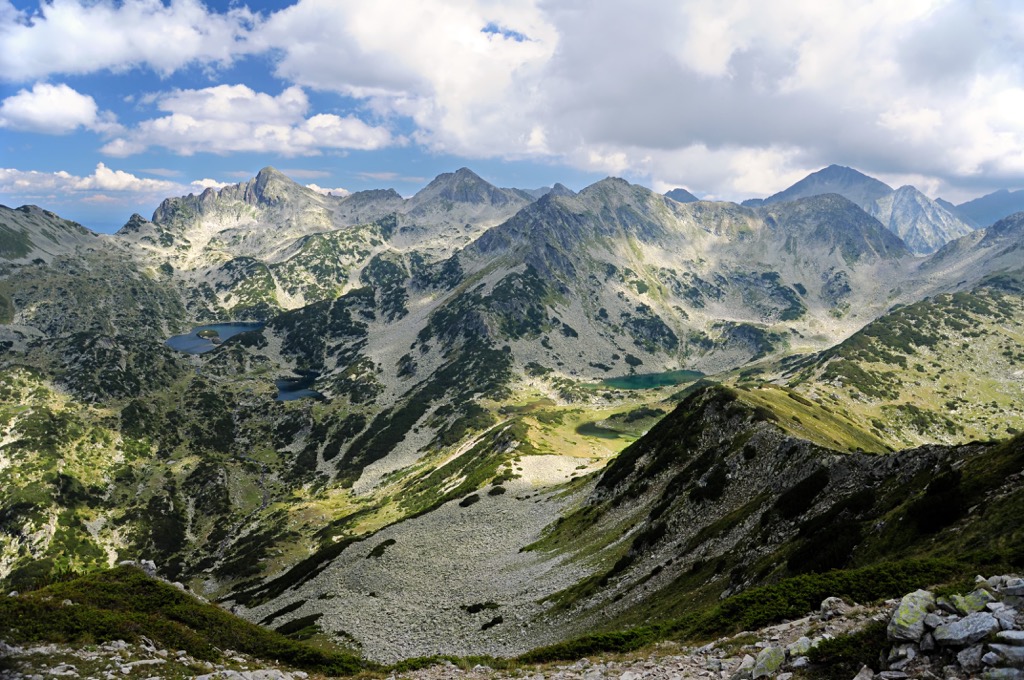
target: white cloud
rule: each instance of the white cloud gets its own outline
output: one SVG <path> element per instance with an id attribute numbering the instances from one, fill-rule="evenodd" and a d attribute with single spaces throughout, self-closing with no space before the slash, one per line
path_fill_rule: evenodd
<path id="1" fill-rule="evenodd" d="M 108 155 L 122 157 L 140 153 L 151 147 L 162 147 L 177 154 L 189 156 L 201 152 L 224 154 L 239 152 L 274 153 L 289 156 L 315 156 L 326 150 L 373 150 L 401 143 L 384 127 L 370 125 L 352 115 L 317 114 L 307 118 L 308 98 L 299 86 L 289 87 L 277 96 L 255 91 L 245 85 L 221 85 L 197 90 L 180 90 L 154 97 L 152 102 L 167 115 L 142 121 L 123 136 L 115 138 L 101 149 Z"/>
<path id="2" fill-rule="evenodd" d="M 420 132 L 415 139 L 429 148 L 474 156 L 523 155 L 533 127 L 523 127 L 532 106 L 530 93 L 540 85 L 541 71 L 555 51 L 559 37 L 535 1 L 524 2 L 463 0 L 456 2 L 407 3 L 400 0 L 381 0 L 371 3 L 339 3 L 328 0 L 304 0 L 268 18 L 252 39 L 281 52 L 277 74 L 299 84 L 368 100 L 371 109 L 385 115 L 411 117 Z M 504 32 L 484 32 L 488 25 L 501 26 Z"/>
<path id="3" fill-rule="evenodd" d="M 0 193 L 16 195 L 23 200 L 31 200 L 38 197 L 65 196 L 78 196 L 82 200 L 105 201 L 110 193 L 128 196 L 165 197 L 169 195 L 184 193 L 185 186 L 171 181 L 145 178 L 120 170 L 114 170 L 99 162 L 92 174 L 85 176 L 76 176 L 65 171 L 49 172 L 28 171 L 10 168 L 0 168 Z"/>
<path id="4" fill-rule="evenodd" d="M 22 89 L 0 102 L 0 127 L 51 134 L 67 134 L 79 128 L 95 128 L 106 120 L 99 112 L 95 100 L 90 96 L 82 94 L 65 84 L 36 83 L 31 90 Z"/>
<path id="5" fill-rule="evenodd" d="M 317 184 L 312 183 L 306 185 L 306 187 L 316 192 L 326 195 L 332 195 L 342 197 L 349 195 L 351 193 L 349 190 L 342 188 L 326 188 L 318 186 Z"/>
<path id="6" fill-rule="evenodd" d="M 302 0 L 264 16 L 240 7 L 223 13 L 207 9 L 199 0 L 51 0 L 31 17 L 0 0 L 0 78 L 23 84 L 57 74 L 145 68 L 166 75 L 190 65 L 210 68 L 256 52 L 267 58 L 275 75 L 288 83 L 279 95 L 260 92 L 253 82 L 133 97 L 134 106 L 155 106 L 160 113 L 113 137 L 102 151 L 123 157 L 160 147 L 179 154 L 248 152 L 303 156 L 354 149 L 373 150 L 406 142 L 391 131 L 411 125 L 410 140 L 428 150 L 471 158 L 537 159 L 623 175 L 659 186 L 683 184 L 704 193 L 732 199 L 779 190 L 795 175 L 837 162 L 882 176 L 916 176 L 939 192 L 958 187 L 1024 183 L 1024 7 L 1012 0 L 978 3 L 961 0 L 778 0 L 768 3 L 745 0 L 637 0 L 626 6 L 616 0 L 449 0 L 349 2 Z M 359 116 L 312 106 L 309 91 L 355 98 Z M 75 130 L 88 115 L 55 120 L 50 130 Z"/>
<path id="7" fill-rule="evenodd" d="M 838 162 L 881 174 L 918 171 L 936 186 L 987 173 L 1024 178 L 1024 124 L 1015 92 L 1022 88 L 1022 8 L 1010 2 L 968 3 L 951 0 L 908 0 L 895 5 L 887 0 L 780 0 L 768 4 L 737 0 L 637 1 L 627 8 L 611 0 L 510 3 L 470 0 L 399 7 L 398 0 L 362 3 L 303 0 L 269 17 L 255 30 L 252 41 L 281 52 L 277 74 L 301 85 L 364 99 L 381 116 L 407 116 L 415 123 L 414 141 L 432 150 L 471 157 L 542 158 L 667 184 L 687 173 L 687 184 L 739 199 L 748 191 L 775 192 L 796 174 Z M 482 29 L 490 24 L 523 35 L 525 41 Z M 680 162 L 706 156 L 708 164 Z"/>
<path id="8" fill-rule="evenodd" d="M 0 0 L 0 78 L 17 81 L 44 78 L 53 74 L 84 74 L 106 69 L 122 71 L 143 65 L 166 76 L 192 62 L 228 64 L 237 56 L 250 50 L 244 39 L 259 18 L 242 6 L 223 13 L 211 12 L 198 0 L 132 0 L 116 3 L 111 0 L 43 0 L 37 12 L 19 13 L 8 0 Z"/>
<path id="9" fill-rule="evenodd" d="M 98 163 L 93 174 L 86 177 L 77 179 L 70 188 L 79 191 L 87 191 L 94 190 L 143 193 L 172 191 L 179 186 L 175 183 L 163 180 L 140 178 L 128 172 L 110 169 L 102 163 Z"/>
<path id="10" fill-rule="evenodd" d="M 208 178 L 203 178 L 203 179 L 192 181 L 190 185 L 193 193 L 201 193 L 207 189 L 213 189 L 218 190 L 231 185 L 233 183 L 226 182 L 222 182 Z"/>

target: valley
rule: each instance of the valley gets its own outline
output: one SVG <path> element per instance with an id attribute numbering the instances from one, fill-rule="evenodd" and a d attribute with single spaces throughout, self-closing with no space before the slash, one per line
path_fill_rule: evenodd
<path id="1" fill-rule="evenodd" d="M 433 655 L 512 657 L 582 636 L 684 619 L 725 598 L 801 575 L 919 560 L 960 560 L 967 571 L 987 564 L 1020 569 L 1024 408 L 1024 212 L 977 229 L 910 186 L 895 190 L 850 169 L 831 166 L 776 196 L 744 204 L 674 199 L 611 177 L 575 193 L 559 184 L 542 195 L 492 186 L 468 169 L 441 175 L 410 199 L 382 189 L 335 197 L 311 191 L 270 167 L 243 183 L 162 202 L 150 221 L 135 214 L 115 235 L 98 235 L 36 207 L 0 210 L 0 578 L 8 590 L 26 589 L 134 560 L 154 560 L 159 573 L 256 624 L 306 635 L 380 663 Z"/>

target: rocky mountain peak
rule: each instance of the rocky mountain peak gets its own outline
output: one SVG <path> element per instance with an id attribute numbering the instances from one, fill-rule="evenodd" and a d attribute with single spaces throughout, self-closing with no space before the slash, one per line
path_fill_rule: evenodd
<path id="1" fill-rule="evenodd" d="M 892 188 L 880 181 L 851 168 L 833 164 L 809 175 L 783 191 L 764 199 L 765 204 L 783 202 L 811 196 L 829 193 L 840 194 L 870 212 L 870 207 L 878 200 L 892 193 Z"/>
<path id="2" fill-rule="evenodd" d="M 686 203 L 699 201 L 700 199 L 690 192 L 682 188 L 675 188 L 665 193 L 665 196 L 680 203 Z"/>
<path id="3" fill-rule="evenodd" d="M 137 213 L 134 213 L 122 227 L 115 233 L 118 235 L 122 235 L 139 232 L 146 225 L 150 222 Z"/>
<path id="4" fill-rule="evenodd" d="M 849 263 L 860 260 L 893 259 L 909 256 L 911 252 L 901 240 L 881 223 L 847 198 L 839 194 L 829 193 L 762 207 L 758 210 L 773 224 L 780 225 L 794 236 L 798 236 L 803 241 L 817 243 L 832 249 L 837 249 Z"/>
<path id="5" fill-rule="evenodd" d="M 986 229 L 983 243 L 990 242 L 996 240 L 1011 239 L 1015 239 L 1024 247 L 1024 211 L 1021 211 L 999 220 Z"/>
<path id="6" fill-rule="evenodd" d="M 25 205 L 15 209 L 0 205 L 0 260 L 29 260 L 38 258 L 49 260 L 51 256 L 70 252 L 78 246 L 96 241 L 97 237 L 95 233 L 75 222 L 63 219 L 54 213 L 34 205 Z"/>
<path id="7" fill-rule="evenodd" d="M 297 194 L 311 194 L 310 190 L 298 184 L 279 171 L 269 166 L 262 169 L 253 180 L 245 184 L 244 201 L 254 205 L 274 205 L 288 200 Z"/>
<path id="8" fill-rule="evenodd" d="M 912 186 L 905 185 L 877 201 L 873 210 L 868 210 L 892 231 L 905 241 L 912 251 L 918 254 L 930 254 L 949 242 L 971 233 L 972 228 L 950 212 Z"/>
<path id="9" fill-rule="evenodd" d="M 425 187 L 414 195 L 411 200 L 416 206 L 437 199 L 447 200 L 458 203 L 479 204 L 486 204 L 494 206 L 504 206 L 516 200 L 526 201 L 513 192 L 500 189 L 489 183 L 467 168 L 461 168 L 453 173 L 444 173 L 438 176 Z"/>

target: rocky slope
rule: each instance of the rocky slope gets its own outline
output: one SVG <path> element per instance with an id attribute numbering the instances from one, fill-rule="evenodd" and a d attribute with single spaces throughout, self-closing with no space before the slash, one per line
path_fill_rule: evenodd
<path id="1" fill-rule="evenodd" d="M 850 168 L 832 165 L 808 176 L 785 190 L 760 201 L 745 202 L 752 205 L 782 203 L 812 196 L 834 193 L 844 196 L 878 219 L 891 231 L 900 237 L 915 254 L 929 254 L 951 241 L 971 233 L 973 227 L 943 205 L 929 198 L 912 186 L 903 186 L 896 190 L 877 180 Z"/>
<path id="2" fill-rule="evenodd" d="M 66 254 L 81 246 L 98 246 L 99 238 L 81 225 L 61 218 L 55 214 L 35 206 L 23 206 L 14 210 L 0 204 L 0 265 L 24 264 L 37 260 L 48 262 L 57 256 Z"/>

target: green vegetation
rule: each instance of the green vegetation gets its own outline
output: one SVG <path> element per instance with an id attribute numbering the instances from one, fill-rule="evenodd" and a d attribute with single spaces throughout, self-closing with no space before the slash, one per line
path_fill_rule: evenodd
<path id="1" fill-rule="evenodd" d="M 13 259 L 23 258 L 31 252 L 33 245 L 31 240 L 25 230 L 16 231 L 5 225 L 0 225 L 0 258 Z"/>
<path id="2" fill-rule="evenodd" d="M 540 663 L 575 659 L 592 654 L 628 652 L 665 639 L 693 641 L 706 640 L 799 617 L 817 608 L 822 600 L 831 596 L 849 598 L 858 602 L 869 602 L 894 597 L 927 584 L 941 583 L 970 572 L 973 566 L 938 560 L 908 560 L 859 569 L 799 576 L 782 580 L 776 584 L 751 588 L 707 609 L 694 611 L 689 616 L 621 631 L 594 634 L 534 650 L 518 657 L 518 661 L 525 663 Z"/>
<path id="3" fill-rule="evenodd" d="M 1024 357 L 1024 284 L 1016 277 L 1003 275 L 989 278 L 970 290 L 937 296 L 890 310 L 837 346 L 813 356 L 792 360 L 783 371 L 789 386 L 821 401 L 826 394 L 831 407 L 894 450 L 934 442 L 957 443 L 1002 436 L 1024 429 L 1024 412 L 1019 407 L 1022 397 L 1019 381 L 1005 379 L 1017 371 L 1018 357 Z"/>
<path id="4" fill-rule="evenodd" d="M 855 633 L 824 640 L 817 646 L 810 650 L 809 657 L 813 664 L 810 674 L 811 679 L 827 680 L 831 678 L 848 676 L 853 678 L 865 665 L 878 671 L 880 654 L 891 645 L 887 639 L 885 622 L 872 622 L 863 629 Z"/>
<path id="5" fill-rule="evenodd" d="M 147 577 L 141 570 L 131 567 L 118 567 L 13 597 L 0 598 L 0 635 L 10 643 L 58 642 L 93 644 L 119 639 L 137 642 L 144 637 L 167 649 L 184 650 L 198 659 L 215 660 L 220 658 L 220 649 L 233 649 L 264 659 L 273 659 L 295 666 L 330 674 L 353 674 L 373 667 L 350 654 L 315 648 L 244 621 L 214 606 L 203 603 L 174 587 Z"/>

